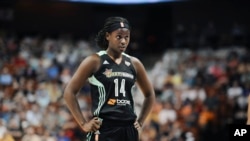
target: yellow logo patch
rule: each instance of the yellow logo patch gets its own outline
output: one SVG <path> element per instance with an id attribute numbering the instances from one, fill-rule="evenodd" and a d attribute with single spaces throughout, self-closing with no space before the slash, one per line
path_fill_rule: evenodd
<path id="1" fill-rule="evenodd" d="M 115 105 L 116 101 L 116 99 L 109 99 L 107 103 L 110 105 Z"/>

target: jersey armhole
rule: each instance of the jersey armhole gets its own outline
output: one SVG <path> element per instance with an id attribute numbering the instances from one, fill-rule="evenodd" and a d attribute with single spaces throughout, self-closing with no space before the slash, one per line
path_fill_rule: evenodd
<path id="1" fill-rule="evenodd" d="M 132 65 L 131 66 L 131 67 L 135 73 L 135 75 L 137 76 L 137 71 L 133 60 L 134 60 L 134 57 L 130 56 L 126 56 L 130 59 Z M 135 82 L 137 79 L 136 78 L 138 77 L 136 77 L 135 76 Z"/>
<path id="2" fill-rule="evenodd" d="M 95 55 L 95 57 L 100 59 L 98 61 L 100 62 L 98 62 L 99 66 L 97 66 L 95 71 L 89 76 L 89 78 L 93 76 L 96 72 L 98 72 L 101 66 L 102 60 L 101 56 L 97 53 L 93 54 L 94 57 Z"/>

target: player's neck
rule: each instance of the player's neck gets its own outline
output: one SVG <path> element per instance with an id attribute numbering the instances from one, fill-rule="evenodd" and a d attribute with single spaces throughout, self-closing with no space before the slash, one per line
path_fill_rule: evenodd
<path id="1" fill-rule="evenodd" d="M 118 53 L 110 50 L 106 50 L 106 53 L 114 60 L 122 58 L 122 53 Z"/>
<path id="2" fill-rule="evenodd" d="M 111 51 L 108 50 L 106 51 L 108 56 L 115 62 L 118 64 L 120 64 L 120 63 L 122 60 L 122 54 L 121 53 L 119 54 L 120 53 L 115 53 Z"/>

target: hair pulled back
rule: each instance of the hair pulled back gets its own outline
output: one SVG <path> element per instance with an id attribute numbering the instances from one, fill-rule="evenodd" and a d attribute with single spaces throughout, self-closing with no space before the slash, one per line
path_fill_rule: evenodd
<path id="1" fill-rule="evenodd" d="M 108 47 L 108 41 L 106 39 L 106 33 L 110 33 L 119 28 L 126 28 L 130 30 L 130 25 L 127 19 L 122 17 L 108 17 L 105 21 L 103 28 L 99 31 L 95 39 L 96 42 L 99 47 L 103 49 L 107 49 Z"/>

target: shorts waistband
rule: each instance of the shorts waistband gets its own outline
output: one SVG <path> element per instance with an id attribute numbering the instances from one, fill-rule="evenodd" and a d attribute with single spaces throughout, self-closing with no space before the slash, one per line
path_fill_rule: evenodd
<path id="1" fill-rule="evenodd" d="M 103 119 L 102 124 L 102 126 L 129 126 L 133 125 L 135 121 L 133 120 L 115 120 L 107 119 Z"/>

